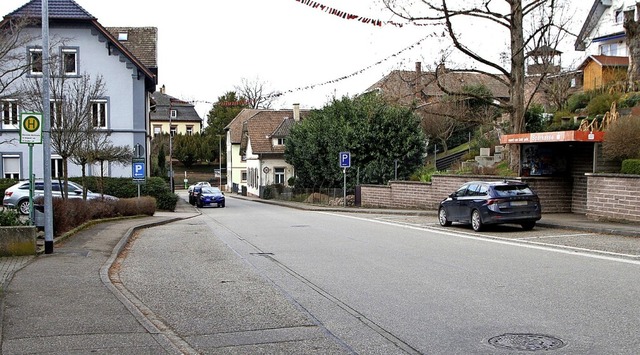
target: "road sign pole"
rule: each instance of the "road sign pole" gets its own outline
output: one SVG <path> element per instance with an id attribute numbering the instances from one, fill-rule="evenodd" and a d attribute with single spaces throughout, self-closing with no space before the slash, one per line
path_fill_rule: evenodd
<path id="1" fill-rule="evenodd" d="M 343 206 L 346 207 L 346 168 L 343 168 Z"/>
<path id="2" fill-rule="evenodd" d="M 30 225 L 35 225 L 34 214 L 34 206 L 33 201 L 34 189 L 33 166 L 33 144 L 28 144 L 29 152 L 29 211 Z"/>

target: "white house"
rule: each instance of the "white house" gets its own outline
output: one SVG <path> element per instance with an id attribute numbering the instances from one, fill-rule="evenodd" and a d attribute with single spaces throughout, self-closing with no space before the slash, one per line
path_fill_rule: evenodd
<path id="1" fill-rule="evenodd" d="M 299 105 L 295 104 L 293 110 L 254 110 L 246 109 L 240 112 L 227 127 L 227 157 L 228 187 L 237 192 L 244 190 L 250 195 L 259 196 L 262 189 L 266 186 L 276 184 L 288 186 L 288 178 L 295 176 L 294 167 L 284 161 L 284 151 L 287 137 L 291 126 L 309 111 L 299 109 Z"/>
<path id="2" fill-rule="evenodd" d="M 607 56 L 624 57 L 628 56 L 628 49 L 625 42 L 626 35 L 623 27 L 625 12 L 632 12 L 635 20 L 638 19 L 636 4 L 639 2 L 635 0 L 595 0 L 580 32 L 575 42 L 575 49 L 578 51 L 585 51 L 587 56 L 603 55 Z"/>
<path id="3" fill-rule="evenodd" d="M 105 85 L 104 96 L 92 102 L 93 127 L 106 132 L 113 145 L 133 147 L 139 145 L 149 148 L 149 122 L 150 98 L 157 84 L 156 48 L 156 31 L 143 31 L 152 35 L 135 39 L 142 42 L 133 44 L 128 30 L 108 29 L 102 26 L 97 19 L 72 0 L 49 0 L 49 26 L 51 59 L 58 61 L 50 67 L 56 71 L 52 73 L 52 81 L 63 77 L 67 81 L 78 80 L 87 74 L 94 78 L 101 76 Z M 41 0 L 32 0 L 3 18 L 0 29 L 5 32 L 12 20 L 23 18 L 34 18 L 34 25 L 26 28 L 26 32 L 32 39 L 26 46 L 14 49 L 29 63 L 28 70 L 22 77 L 0 93 L 0 143 L 0 169 L 6 178 L 27 179 L 29 170 L 28 145 L 16 143 L 19 139 L 19 116 L 23 109 L 19 89 L 28 80 L 39 80 L 42 76 L 42 41 L 39 20 L 41 16 Z M 43 151 L 41 143 L 33 148 L 34 175 L 39 179 L 47 172 L 43 171 Z M 108 164 L 104 172 L 106 176 L 131 177 L 131 165 Z M 51 163 L 53 178 L 61 174 L 61 158 L 56 152 L 52 150 Z M 145 43 L 145 61 L 137 57 L 132 50 Z M 80 167 L 69 163 L 69 176 L 80 176 Z M 100 174 L 96 165 L 88 168 L 88 175 Z"/>

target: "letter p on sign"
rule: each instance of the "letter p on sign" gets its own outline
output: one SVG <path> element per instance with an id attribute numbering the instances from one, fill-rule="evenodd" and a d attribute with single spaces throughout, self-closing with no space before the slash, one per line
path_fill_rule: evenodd
<path id="1" fill-rule="evenodd" d="M 350 152 L 340 152 L 339 155 L 339 166 L 342 168 L 346 168 L 350 167 Z"/>

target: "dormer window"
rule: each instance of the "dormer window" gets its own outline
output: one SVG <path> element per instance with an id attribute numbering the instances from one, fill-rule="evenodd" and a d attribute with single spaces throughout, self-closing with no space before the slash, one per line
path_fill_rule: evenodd
<path id="1" fill-rule="evenodd" d="M 172 118 L 176 118 L 177 116 L 177 110 L 173 109 L 171 109 L 170 112 L 170 117 Z"/>
<path id="2" fill-rule="evenodd" d="M 128 41 L 128 32 L 124 31 L 118 33 L 118 41 Z"/>
<path id="3" fill-rule="evenodd" d="M 615 10 L 614 17 L 615 15 L 615 23 L 618 24 L 623 22 L 624 20 L 624 13 L 622 9 L 622 8 Z"/>
<path id="4" fill-rule="evenodd" d="M 277 146 L 281 146 L 285 144 L 285 138 L 274 138 L 273 140 L 273 144 Z"/>

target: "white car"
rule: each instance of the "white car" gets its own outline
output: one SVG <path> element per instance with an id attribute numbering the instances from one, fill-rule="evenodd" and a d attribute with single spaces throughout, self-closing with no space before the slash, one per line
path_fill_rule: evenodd
<path id="1" fill-rule="evenodd" d="M 15 184 L 5 190 L 3 201 L 3 206 L 10 208 L 16 208 L 22 215 L 28 215 L 30 210 L 29 201 L 29 188 L 30 184 L 28 180 L 24 180 Z M 82 198 L 83 187 L 80 185 L 70 181 L 69 180 L 67 194 L 68 198 Z M 34 198 L 38 196 L 44 196 L 44 180 L 35 180 L 34 185 Z M 117 199 L 116 197 L 109 195 L 104 195 L 87 190 L 87 199 Z M 61 197 L 61 193 L 60 182 L 57 180 L 52 180 L 52 197 Z"/>

